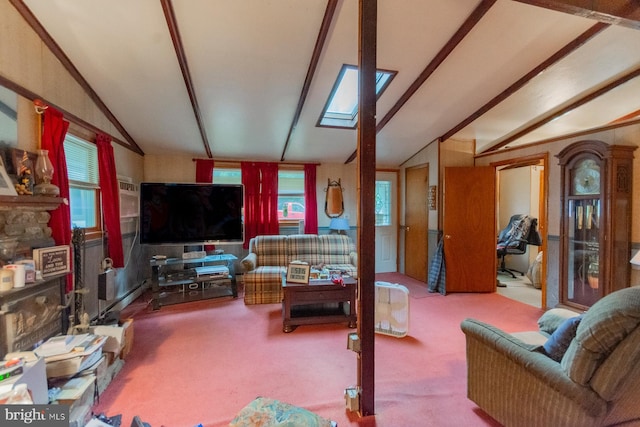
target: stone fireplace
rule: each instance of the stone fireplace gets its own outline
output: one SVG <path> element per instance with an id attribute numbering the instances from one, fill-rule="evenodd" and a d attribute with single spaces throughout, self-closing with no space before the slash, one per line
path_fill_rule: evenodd
<path id="1" fill-rule="evenodd" d="M 65 311 L 62 306 L 61 295 L 63 295 L 66 284 L 66 274 L 44 280 L 23 288 L 15 289 L 0 294 L 0 360 L 7 353 L 15 351 L 30 350 L 37 344 L 50 337 L 63 332 L 63 326 L 66 322 L 64 315 Z"/>
<path id="2" fill-rule="evenodd" d="M 34 283 L 27 283 L 25 287 L 11 289 L 0 293 L 0 360 L 7 353 L 17 351 L 30 350 L 44 340 L 50 337 L 64 332 L 67 324 L 67 311 L 64 305 L 67 274 L 60 274 L 38 280 Z M 48 224 L 50 217 L 49 211 L 56 209 L 63 200 L 59 198 L 38 196 L 0 196 L 0 236 L 16 238 L 19 242 L 14 259 L 31 258 L 33 248 L 53 246 L 55 244 Z"/>
<path id="3" fill-rule="evenodd" d="M 52 232 L 48 224 L 51 216 L 49 211 L 55 209 L 60 204 L 53 201 L 61 199 L 33 196 L 0 196 L 0 237 L 6 237 L 15 238 L 19 241 L 16 257 L 31 257 L 31 249 L 41 247 L 53 246 L 55 243 L 51 236 Z M 13 201 L 7 201 L 4 199 L 10 199 Z M 17 203 L 14 199 L 18 199 Z"/>

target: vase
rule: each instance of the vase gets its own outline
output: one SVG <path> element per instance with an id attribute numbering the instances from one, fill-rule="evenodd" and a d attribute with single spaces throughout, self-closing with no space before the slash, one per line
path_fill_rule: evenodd
<path id="1" fill-rule="evenodd" d="M 37 157 L 35 170 L 38 183 L 34 188 L 34 195 L 51 196 L 58 196 L 60 192 L 58 187 L 51 183 L 54 171 L 54 169 L 48 155 L 48 150 L 40 149 Z"/>

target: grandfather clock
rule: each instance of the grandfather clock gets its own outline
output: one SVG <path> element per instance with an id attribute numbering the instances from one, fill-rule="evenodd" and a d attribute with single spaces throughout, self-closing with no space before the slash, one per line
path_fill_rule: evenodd
<path id="1" fill-rule="evenodd" d="M 560 274 L 560 304 L 584 311 L 602 297 L 618 289 L 628 287 L 630 283 L 629 271 L 633 153 L 635 146 L 609 145 L 600 141 L 579 141 L 565 148 L 557 155 L 561 169 L 561 199 Z"/>

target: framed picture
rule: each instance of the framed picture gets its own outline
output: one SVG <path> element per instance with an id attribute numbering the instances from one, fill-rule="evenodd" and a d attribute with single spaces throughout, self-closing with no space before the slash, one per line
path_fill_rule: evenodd
<path id="1" fill-rule="evenodd" d="M 29 165 L 32 169 L 35 167 L 37 159 L 37 153 L 29 152 L 21 149 L 13 148 L 11 151 L 11 158 L 12 166 L 11 170 L 7 164 L 7 173 L 12 174 L 19 175 L 20 167 L 24 160 L 28 161 Z"/>
<path id="2" fill-rule="evenodd" d="M 428 198 L 428 202 L 429 210 L 436 210 L 437 192 L 437 186 L 434 185 L 429 187 Z"/>
<path id="3" fill-rule="evenodd" d="M 46 277 L 57 274 L 70 272 L 70 258 L 71 248 L 67 245 L 58 246 L 33 249 L 33 257 L 36 269 L 42 271 L 42 277 Z"/>
<path id="4" fill-rule="evenodd" d="M 286 281 L 290 283 L 294 283 L 309 284 L 310 264 L 294 263 L 289 263 L 287 270 L 287 274 Z"/>
<path id="5" fill-rule="evenodd" d="M 13 182 L 10 178 L 4 166 L 0 166 L 0 195 L 16 196 L 17 194 Z"/>
<path id="6" fill-rule="evenodd" d="M 13 148 L 0 145 L 0 164 L 5 168 L 6 172 L 10 175 L 14 174 L 13 159 Z"/>

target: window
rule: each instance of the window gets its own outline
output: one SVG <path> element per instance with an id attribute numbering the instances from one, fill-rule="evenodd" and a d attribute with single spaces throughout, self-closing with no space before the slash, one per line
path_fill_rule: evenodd
<path id="1" fill-rule="evenodd" d="M 355 128 L 357 124 L 358 106 L 358 70 L 357 66 L 349 65 L 344 64 L 340 71 L 317 125 L 321 127 L 334 127 Z M 377 99 L 382 94 L 397 72 L 378 70 L 376 74 L 376 93 Z"/>
<path id="2" fill-rule="evenodd" d="M 387 226 L 391 225 L 391 181 L 376 181 L 375 188 L 375 226 Z"/>
<path id="3" fill-rule="evenodd" d="M 213 175 L 213 184 L 242 184 L 241 169 L 237 168 L 214 168 Z"/>
<path id="4" fill-rule="evenodd" d="M 99 187 L 99 178 L 97 149 L 95 145 L 68 134 L 65 139 L 64 146 L 70 190 L 70 207 L 72 228 L 76 227 L 86 229 L 90 231 L 101 231 L 101 225 Z"/>
<path id="5" fill-rule="evenodd" d="M 280 170 L 278 173 L 278 220 L 281 222 L 298 222 L 304 220 L 305 212 L 304 179 L 304 171 L 300 170 Z M 241 169 L 237 168 L 214 168 L 213 179 L 213 184 L 242 184 Z"/>
<path id="6" fill-rule="evenodd" d="M 279 221 L 300 221 L 304 220 L 305 214 L 304 179 L 304 171 L 288 170 L 282 170 L 278 172 L 278 217 Z"/>

